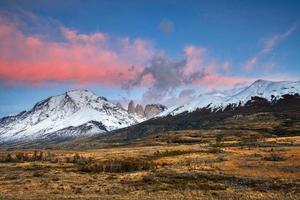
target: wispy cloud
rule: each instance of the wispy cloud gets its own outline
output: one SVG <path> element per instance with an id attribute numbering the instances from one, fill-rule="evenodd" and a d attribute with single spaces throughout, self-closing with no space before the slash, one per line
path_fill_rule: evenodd
<path id="1" fill-rule="evenodd" d="M 277 34 L 272 36 L 272 37 L 266 39 L 264 43 L 264 46 L 260 53 L 261 54 L 263 54 L 268 53 L 274 49 L 276 45 L 285 40 L 296 30 L 297 26 L 298 25 L 294 25 L 285 32 L 281 34 Z"/>
<path id="2" fill-rule="evenodd" d="M 291 35 L 293 34 L 298 27 L 297 25 L 293 25 L 293 26 L 289 28 L 286 32 L 279 34 L 277 34 L 273 35 L 265 40 L 262 47 L 257 54 L 248 60 L 246 62 L 244 65 L 244 69 L 247 71 L 251 71 L 259 62 L 262 57 L 267 54 L 274 50 L 274 49 L 277 45 L 285 40 Z"/>
<path id="3" fill-rule="evenodd" d="M 174 30 L 174 25 L 173 21 L 172 21 L 168 19 L 164 19 L 160 22 L 159 26 L 160 30 L 164 32 L 165 33 L 172 33 Z"/>

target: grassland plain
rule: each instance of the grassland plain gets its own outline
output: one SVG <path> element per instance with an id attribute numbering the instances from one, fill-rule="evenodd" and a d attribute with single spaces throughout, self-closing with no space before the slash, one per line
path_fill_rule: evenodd
<path id="1" fill-rule="evenodd" d="M 183 130 L 162 132 L 143 138 L 143 142 L 136 141 L 127 146 L 122 146 L 88 150 L 38 150 L 4 151 L 0 153 L 0 199 L 149 199 L 299 199 L 300 191 L 300 136 L 283 137 L 263 134 L 253 131 L 229 131 L 223 132 L 219 130 Z"/>

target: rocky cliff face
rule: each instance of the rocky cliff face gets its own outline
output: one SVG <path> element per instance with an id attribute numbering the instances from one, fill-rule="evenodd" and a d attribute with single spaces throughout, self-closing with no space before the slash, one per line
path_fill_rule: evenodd
<path id="1" fill-rule="evenodd" d="M 133 101 L 131 100 L 128 105 L 128 113 L 133 114 L 135 113 L 135 105 Z"/>
<path id="2" fill-rule="evenodd" d="M 160 113 L 166 110 L 167 108 L 166 106 L 159 104 L 148 104 L 145 106 L 145 110 L 141 104 L 137 104 L 135 107 L 135 103 L 131 100 L 128 105 L 128 113 L 137 115 L 138 116 L 144 118 L 149 119 L 154 117 Z"/>
<path id="3" fill-rule="evenodd" d="M 117 102 L 116 106 L 121 109 L 125 110 L 120 102 Z"/>
<path id="4" fill-rule="evenodd" d="M 142 105 L 138 104 L 137 103 L 135 110 L 135 112 L 138 116 L 143 117 L 144 117 L 144 109 Z"/>
<path id="5" fill-rule="evenodd" d="M 144 115 L 147 119 L 152 118 L 162 112 L 167 109 L 167 107 L 160 104 L 149 104 L 145 106 Z"/>

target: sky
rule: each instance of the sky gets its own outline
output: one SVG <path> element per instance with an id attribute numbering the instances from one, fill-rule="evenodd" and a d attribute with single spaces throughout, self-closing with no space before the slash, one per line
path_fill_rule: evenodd
<path id="1" fill-rule="evenodd" d="M 152 103 L 160 103 L 171 106 L 193 94 L 238 87 L 249 84 L 258 79 L 278 81 L 285 80 L 300 80 L 300 1 L 294 0 L 199 0 L 195 1 L 189 0 L 90 0 L 86 1 L 72 0 L 0 0 L 0 117 L 30 109 L 36 102 L 51 96 L 60 94 L 70 90 L 86 88 L 115 102 L 119 101 L 124 104 L 131 99 L 143 104 Z"/>

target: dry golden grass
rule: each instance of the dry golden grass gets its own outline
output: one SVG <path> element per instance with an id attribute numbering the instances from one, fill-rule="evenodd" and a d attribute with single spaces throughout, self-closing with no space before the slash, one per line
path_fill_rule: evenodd
<path id="1" fill-rule="evenodd" d="M 58 150 L 60 151 L 51 150 L 48 154 L 47 150 L 43 150 L 43 158 L 34 160 L 22 161 L 17 160 L 11 161 L 1 161 L 0 166 L 0 199 L 128 199 L 132 200 L 137 199 L 299 199 L 300 191 L 300 136 L 286 138 L 282 137 L 270 137 L 260 141 L 260 145 L 248 143 L 244 145 L 245 140 L 239 140 L 242 136 L 250 134 L 228 134 L 216 145 L 215 137 L 218 132 L 205 132 L 201 134 L 196 131 L 181 131 L 179 132 L 162 134 L 145 140 L 155 142 L 156 146 L 136 146 L 76 151 Z M 0 157 L 4 158 L 10 153 L 13 159 L 18 152 L 0 152 Z M 104 165 L 115 167 L 119 170 L 101 170 Z M 30 157 L 34 156 L 34 150 L 24 151 Z M 285 159 L 273 160 L 268 158 L 273 156 Z M 88 170 L 82 170 L 82 166 L 93 166 Z M 143 167 L 146 161 L 148 167 Z M 46 157 L 51 154 L 51 159 Z"/>

